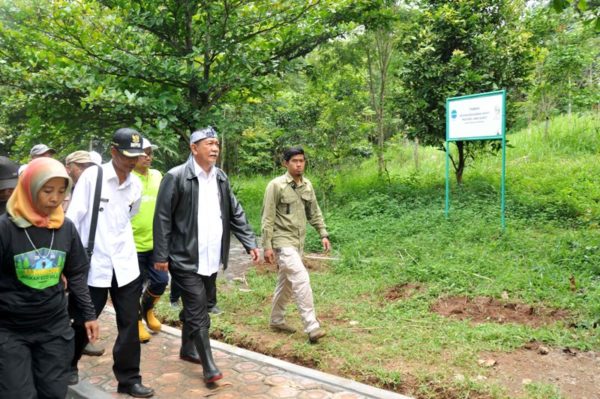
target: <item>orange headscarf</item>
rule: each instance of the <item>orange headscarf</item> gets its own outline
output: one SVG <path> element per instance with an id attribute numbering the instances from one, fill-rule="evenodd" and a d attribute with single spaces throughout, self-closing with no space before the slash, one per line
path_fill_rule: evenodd
<path id="1" fill-rule="evenodd" d="M 32 226 L 54 229 L 61 227 L 64 221 L 64 211 L 60 205 L 52 211 L 51 215 L 44 215 L 39 212 L 36 206 L 37 197 L 39 192 L 46 182 L 55 177 L 64 177 L 67 181 L 67 193 L 71 189 L 72 183 L 68 175 L 64 166 L 58 161 L 52 158 L 46 157 L 41 157 L 31 161 L 19 177 L 17 185 L 6 206 L 9 217 L 18 227 L 25 228 Z"/>

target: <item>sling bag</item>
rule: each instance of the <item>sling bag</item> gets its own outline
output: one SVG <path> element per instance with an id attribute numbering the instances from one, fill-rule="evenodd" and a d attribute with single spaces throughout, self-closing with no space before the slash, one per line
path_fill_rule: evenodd
<path id="1" fill-rule="evenodd" d="M 88 240 L 88 244 L 86 250 L 89 259 L 91 259 L 93 252 L 98 218 L 100 199 L 101 195 L 103 172 L 102 167 L 98 164 L 98 169 L 96 181 L 94 197 L 92 210 L 92 214 L 89 235 Z"/>

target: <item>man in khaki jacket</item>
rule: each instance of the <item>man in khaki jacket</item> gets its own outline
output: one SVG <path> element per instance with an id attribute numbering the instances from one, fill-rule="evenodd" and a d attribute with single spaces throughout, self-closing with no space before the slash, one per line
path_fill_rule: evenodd
<path id="1" fill-rule="evenodd" d="M 326 334 L 321 328 L 314 310 L 313 296 L 308 272 L 302 261 L 302 256 L 305 238 L 307 221 L 319 232 L 325 252 L 331 248 L 322 214 L 317 202 L 314 190 L 309 180 L 303 177 L 306 161 L 303 149 L 299 147 L 293 147 L 286 150 L 283 157 L 287 173 L 272 180 L 267 186 L 264 198 L 262 217 L 262 236 L 265 262 L 272 263 L 277 259 L 278 271 L 278 280 L 273 299 L 270 325 L 273 330 L 292 333 L 296 330 L 285 323 L 285 306 L 292 295 L 297 305 L 304 325 L 304 331 L 308 336 L 311 343 L 315 343 Z"/>

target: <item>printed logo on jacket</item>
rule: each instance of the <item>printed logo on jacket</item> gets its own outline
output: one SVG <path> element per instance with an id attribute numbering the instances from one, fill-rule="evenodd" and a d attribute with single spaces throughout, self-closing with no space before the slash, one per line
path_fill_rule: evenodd
<path id="1" fill-rule="evenodd" d="M 33 251 L 15 255 L 14 258 L 17 278 L 24 284 L 32 288 L 41 290 L 57 284 L 60 278 L 65 262 L 66 253 L 58 250 L 50 250 L 46 248 L 41 248 L 39 252 Z"/>

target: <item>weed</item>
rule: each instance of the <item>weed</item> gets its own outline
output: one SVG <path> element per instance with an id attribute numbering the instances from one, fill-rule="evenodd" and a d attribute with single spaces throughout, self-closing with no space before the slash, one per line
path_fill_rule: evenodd
<path id="1" fill-rule="evenodd" d="M 291 347 L 276 343 L 267 351 L 284 350 L 289 358 L 327 370 L 334 370 L 360 380 L 405 392 L 413 382 L 417 388 L 408 390 L 420 398 L 506 398 L 496 385 L 478 379 L 477 353 L 513 350 L 533 340 L 552 347 L 568 347 L 583 350 L 600 350 L 600 320 L 600 252 L 597 233 L 600 222 L 600 121 L 594 115 L 553 118 L 547 139 L 541 125 L 510 134 L 507 164 L 507 231 L 500 230 L 500 156 L 485 155 L 467 168 L 462 187 L 452 184 L 450 218 L 444 216 L 444 153 L 430 148 L 420 149 L 420 165 L 418 171 L 410 160 L 413 149 L 396 142 L 387 154 L 390 180 L 378 179 L 373 158 L 358 166 L 351 166 L 336 176 L 324 212 L 334 251 L 338 260 L 326 270 L 310 274 L 317 314 L 330 334 L 318 346 L 306 344 L 304 334 L 293 334 Z M 507 298 L 512 302 L 568 311 L 569 320 L 537 327 L 491 321 L 478 324 L 437 315 L 430 310 L 433 303 L 445 296 Z M 215 324 L 226 336 L 264 334 L 268 321 L 271 297 L 276 275 L 248 272 L 247 279 L 252 291 L 219 290 L 219 302 L 226 311 Z M 236 192 L 255 230 L 259 231 L 262 196 L 268 177 L 236 179 Z M 560 398 L 554 387 L 529 384 L 526 394 L 533 398 Z M 306 251 L 320 251 L 320 239 L 310 228 Z M 420 287 L 409 295 L 389 296 L 405 284 Z M 299 323 L 298 313 L 292 305 L 288 310 L 288 319 Z M 460 383 L 453 380 L 457 373 L 466 377 Z M 319 181 L 313 180 L 316 190 L 320 191 Z"/>

